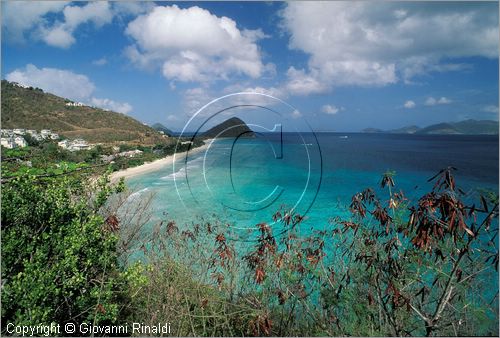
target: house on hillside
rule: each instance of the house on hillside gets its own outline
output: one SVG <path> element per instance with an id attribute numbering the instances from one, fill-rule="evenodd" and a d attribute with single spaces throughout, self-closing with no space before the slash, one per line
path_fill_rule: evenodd
<path id="1" fill-rule="evenodd" d="M 10 129 L 1 129 L 1 136 L 4 137 L 9 137 L 13 136 L 13 131 Z"/>
<path id="2" fill-rule="evenodd" d="M 55 140 L 59 139 L 59 135 L 56 133 L 51 133 L 50 135 L 50 139 Z"/>
<path id="3" fill-rule="evenodd" d="M 27 89 L 29 88 L 29 86 L 17 83 L 18 82 L 12 82 L 13 85 L 19 87 Z"/>
<path id="4" fill-rule="evenodd" d="M 26 141 L 23 137 L 19 136 L 18 136 L 14 138 L 14 141 L 17 146 L 23 148 L 23 147 L 27 147 L 28 145 Z"/>
<path id="5" fill-rule="evenodd" d="M 72 141 L 68 148 L 68 150 L 72 151 L 87 150 L 91 148 L 91 147 L 85 140 L 81 139 L 76 139 Z"/>
<path id="6" fill-rule="evenodd" d="M 28 146 L 28 145 L 25 139 L 21 136 L 11 136 L 9 137 L 2 137 L 1 140 L 1 145 L 6 148 L 11 149 L 19 147 L 23 148 L 24 147 Z"/>
<path id="7" fill-rule="evenodd" d="M 80 107 L 84 106 L 84 104 L 80 102 L 68 102 L 64 105 L 72 107 Z"/>
<path id="8" fill-rule="evenodd" d="M 42 129 L 40 133 L 43 139 L 48 139 L 52 133 L 50 129 Z"/>
<path id="9" fill-rule="evenodd" d="M 122 152 L 117 154 L 117 156 L 126 157 L 134 157 L 143 153 L 143 151 L 136 149 L 134 150 Z"/>
<path id="10" fill-rule="evenodd" d="M 5 147 L 6 148 L 11 149 L 16 148 L 16 144 L 13 139 L 14 138 L 8 137 L 1 137 L 1 146 Z"/>
<path id="11" fill-rule="evenodd" d="M 90 146 L 85 140 L 81 139 L 76 139 L 72 141 L 68 140 L 63 140 L 59 142 L 58 141 L 58 146 L 64 149 L 71 151 L 87 150 L 91 148 L 91 144 Z"/>
<path id="12" fill-rule="evenodd" d="M 27 135 L 28 134 L 34 139 L 38 141 L 44 140 L 43 139 L 43 137 L 35 130 L 26 130 Z"/>
<path id="13" fill-rule="evenodd" d="M 13 133 L 17 135 L 24 135 L 26 134 L 26 130 L 21 128 L 17 128 L 13 130 Z"/>
<path id="14" fill-rule="evenodd" d="M 68 140 L 58 141 L 58 146 L 64 149 L 68 149 L 70 145 L 70 141 Z"/>

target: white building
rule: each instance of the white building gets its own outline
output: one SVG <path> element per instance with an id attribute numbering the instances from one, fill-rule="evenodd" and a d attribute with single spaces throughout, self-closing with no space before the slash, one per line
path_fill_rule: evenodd
<path id="1" fill-rule="evenodd" d="M 4 148 L 12 149 L 16 147 L 16 144 L 12 138 L 2 137 L 1 140 L 1 146 L 6 147 Z"/>
<path id="2" fill-rule="evenodd" d="M 10 129 L 1 129 L 1 136 L 8 137 L 13 136 L 13 131 Z"/>
<path id="3" fill-rule="evenodd" d="M 68 140 L 63 140 L 59 142 L 58 141 L 58 146 L 64 149 L 66 149 L 70 151 L 74 151 L 85 150 L 92 148 L 91 147 L 85 140 L 81 139 L 76 139 L 72 141 Z"/>
<path id="4" fill-rule="evenodd" d="M 21 136 L 13 136 L 9 137 L 2 137 L 1 140 L 1 145 L 6 148 L 11 149 L 19 147 L 24 147 L 28 146 L 28 145 L 25 139 Z"/>
<path id="5" fill-rule="evenodd" d="M 14 138 L 14 141 L 17 146 L 22 148 L 28 146 L 27 142 L 26 141 L 23 137 L 19 136 L 18 136 Z"/>
<path id="6" fill-rule="evenodd" d="M 58 146 L 64 149 L 68 149 L 70 145 L 70 141 L 68 140 L 58 141 Z"/>
<path id="7" fill-rule="evenodd" d="M 17 83 L 18 82 L 12 82 L 13 85 L 18 87 L 25 88 L 29 88 L 29 86 Z"/>
<path id="8" fill-rule="evenodd" d="M 52 133 L 51 132 L 50 137 L 52 140 L 56 140 L 59 139 L 59 135 L 56 133 Z"/>
<path id="9" fill-rule="evenodd" d="M 85 140 L 81 139 L 74 139 L 70 144 L 68 148 L 68 150 L 73 151 L 83 150 L 87 150 L 91 148 L 91 147 Z"/>
<path id="10" fill-rule="evenodd" d="M 84 106 L 84 104 L 80 102 L 67 102 L 65 105 L 67 106 L 80 107 Z"/>
<path id="11" fill-rule="evenodd" d="M 45 139 L 50 138 L 51 134 L 52 134 L 51 130 L 47 129 L 42 129 L 40 133 L 42 137 L 43 138 Z"/>
<path id="12" fill-rule="evenodd" d="M 17 135 L 24 135 L 26 134 L 26 130 L 21 128 L 17 128 L 13 130 L 13 133 Z"/>
<path id="13" fill-rule="evenodd" d="M 126 157 L 135 157 L 135 156 L 143 153 L 143 151 L 137 149 L 135 150 L 128 151 L 122 152 L 117 154 L 117 156 Z"/>

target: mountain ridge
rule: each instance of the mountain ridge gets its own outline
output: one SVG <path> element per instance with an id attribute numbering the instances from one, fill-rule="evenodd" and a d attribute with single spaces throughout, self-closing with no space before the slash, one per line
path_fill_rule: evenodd
<path id="1" fill-rule="evenodd" d="M 457 122 L 445 122 L 434 124 L 421 128 L 415 125 L 407 126 L 401 128 L 386 130 L 375 128 L 366 128 L 361 131 L 365 133 L 382 133 L 405 134 L 423 134 L 429 135 L 433 134 L 452 135 L 498 135 L 499 131 L 499 122 L 491 120 L 481 120 L 469 119 Z"/>

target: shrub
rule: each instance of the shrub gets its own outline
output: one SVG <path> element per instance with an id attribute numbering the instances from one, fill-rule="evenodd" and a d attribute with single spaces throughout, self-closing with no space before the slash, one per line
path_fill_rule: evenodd
<path id="1" fill-rule="evenodd" d="M 117 236 L 108 226 L 106 222 L 95 207 L 89 203 L 88 195 L 81 177 L 66 176 L 42 180 L 25 175 L 2 185 L 2 331 L 9 322 L 19 325 L 28 325 L 73 322 L 77 323 L 88 322 L 98 324 L 113 323 L 118 320 L 122 279 L 117 264 L 117 254 L 116 250 Z"/>

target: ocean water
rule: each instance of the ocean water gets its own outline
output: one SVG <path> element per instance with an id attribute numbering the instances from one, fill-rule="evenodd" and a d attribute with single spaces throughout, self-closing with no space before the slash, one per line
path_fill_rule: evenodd
<path id="1" fill-rule="evenodd" d="M 427 180 L 443 168 L 450 166 L 457 167 L 456 176 L 458 185 L 473 198 L 477 197 L 478 187 L 498 192 L 498 163 L 499 145 L 497 136 L 415 135 L 339 133 L 285 133 L 281 135 L 268 134 L 249 139 L 219 139 L 210 144 L 206 151 L 190 153 L 186 156 L 177 156 L 174 166 L 127 179 L 127 185 L 133 193 L 129 198 L 130 203 L 147 196 L 152 196 L 152 223 L 165 219 L 174 220 L 180 225 L 196 222 L 201 217 L 216 217 L 251 239 L 256 224 L 264 222 L 274 226 L 272 215 L 281 208 L 291 209 L 307 218 L 301 225 L 306 232 L 328 226 L 330 220 L 335 216 L 348 217 L 348 206 L 354 193 L 370 186 L 384 194 L 379 187 L 381 175 L 388 170 L 395 171 L 396 191 L 403 190 L 410 201 L 415 201 L 433 186 Z"/>

